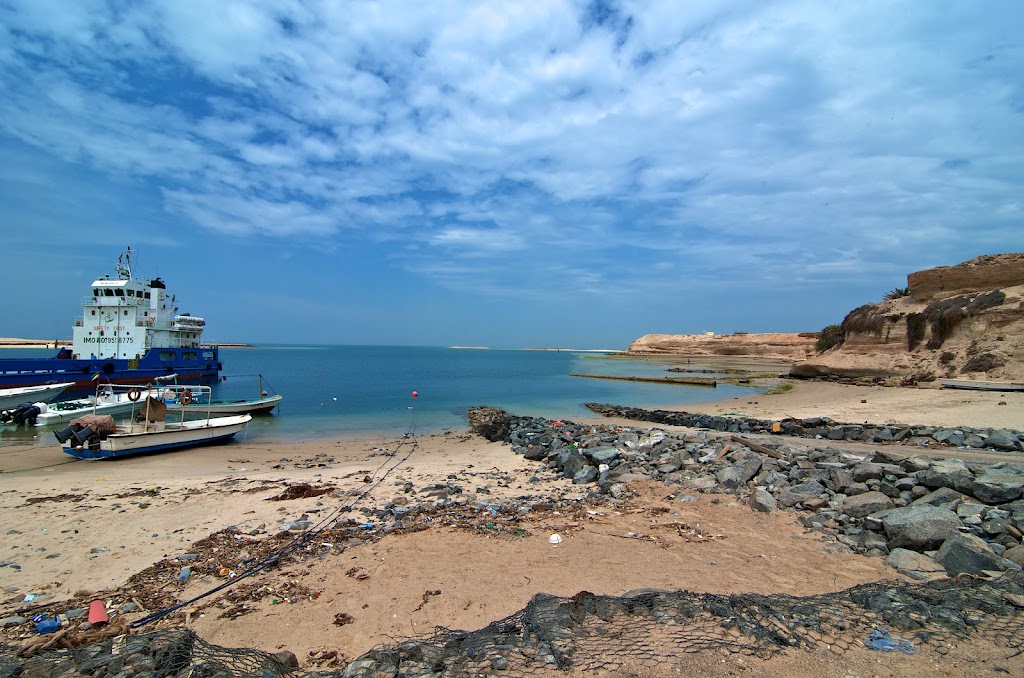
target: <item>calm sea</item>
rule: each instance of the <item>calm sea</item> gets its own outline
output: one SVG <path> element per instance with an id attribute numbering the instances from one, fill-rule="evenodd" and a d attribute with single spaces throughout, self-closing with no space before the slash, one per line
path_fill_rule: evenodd
<path id="1" fill-rule="evenodd" d="M 246 440 L 316 439 L 383 432 L 400 434 L 410 430 L 427 433 L 466 428 L 467 409 L 480 405 L 496 406 L 517 415 L 575 419 L 594 416 L 582 403 L 595 402 L 651 408 L 723 399 L 753 393 L 753 389 L 725 384 L 713 388 L 582 378 L 571 374 L 664 377 L 672 363 L 650 359 L 636 360 L 589 352 L 372 346 L 269 346 L 254 348 L 225 348 L 220 351 L 226 379 L 214 384 L 214 398 L 231 399 L 256 397 L 261 374 L 265 390 L 283 395 L 282 403 L 272 415 L 256 417 L 249 427 Z M 53 350 L 5 350 L 4 357 L 50 356 Z M 8 430 L 1 433 L 4 440 L 32 438 Z"/>

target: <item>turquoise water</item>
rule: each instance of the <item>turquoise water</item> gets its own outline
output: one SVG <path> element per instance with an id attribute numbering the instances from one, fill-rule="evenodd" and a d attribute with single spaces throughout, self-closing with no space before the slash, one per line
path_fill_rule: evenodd
<path id="1" fill-rule="evenodd" d="M 400 433 L 411 430 L 428 433 L 467 428 L 466 413 L 471 406 L 486 405 L 499 407 L 518 415 L 576 419 L 594 416 L 582 404 L 589 401 L 650 408 L 723 399 L 752 393 L 753 389 L 725 384 L 712 388 L 570 377 L 574 373 L 623 376 L 670 376 L 668 362 L 615 358 L 602 354 L 569 351 L 485 350 L 426 347 L 340 346 L 270 346 L 254 348 L 225 348 L 220 351 L 226 379 L 214 384 L 214 399 L 254 398 L 259 390 L 257 375 L 263 374 L 265 390 L 283 395 L 283 402 L 272 415 L 256 417 L 247 432 L 247 440 L 283 440 L 316 439 L 376 433 Z M 8 350 L 4 356 L 48 356 L 52 351 Z M 24 437 L 5 430 L 4 439 Z"/>

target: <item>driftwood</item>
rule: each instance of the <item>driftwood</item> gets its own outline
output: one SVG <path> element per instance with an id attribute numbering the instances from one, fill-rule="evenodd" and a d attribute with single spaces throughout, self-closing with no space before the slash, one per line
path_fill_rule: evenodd
<path id="1" fill-rule="evenodd" d="M 785 455 L 773 449 L 749 440 L 737 435 L 734 435 L 730 437 L 732 441 L 739 443 L 758 453 L 777 459 L 782 460 L 786 459 Z"/>

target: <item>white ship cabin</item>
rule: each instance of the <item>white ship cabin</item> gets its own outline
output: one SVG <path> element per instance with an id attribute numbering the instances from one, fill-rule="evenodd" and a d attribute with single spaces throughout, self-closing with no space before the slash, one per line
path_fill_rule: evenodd
<path id="1" fill-rule="evenodd" d="M 83 317 L 74 324 L 72 356 L 77 359 L 139 359 L 151 348 L 199 348 L 205 322 L 202 318 L 177 313 L 174 296 L 168 296 L 164 282 L 159 278 L 144 282 L 124 273 L 116 280 L 107 276 L 92 282 L 91 296 L 83 300 Z"/>

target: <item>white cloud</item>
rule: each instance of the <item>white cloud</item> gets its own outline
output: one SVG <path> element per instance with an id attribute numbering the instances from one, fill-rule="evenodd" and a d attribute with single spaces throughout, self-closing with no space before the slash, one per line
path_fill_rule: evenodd
<path id="1" fill-rule="evenodd" d="M 396 243 L 391 257 L 447 286 L 497 290 L 508 284 L 542 286 L 555 265 L 545 254 L 554 246 L 587 252 L 593 267 L 634 256 L 640 274 L 585 274 L 586 265 L 563 271 L 577 289 L 596 294 L 613 277 L 640 291 L 644 275 L 710 269 L 700 258 L 732 257 L 774 279 L 785 277 L 780 261 L 810 262 L 802 277 L 869 275 L 906 250 L 937 239 L 934 249 L 956 252 L 967 242 L 1002 249 L 1021 249 L 1019 177 L 1024 169 L 1022 43 L 1014 28 L 1024 12 L 1016 3 L 997 3 L 980 13 L 971 2 L 945 6 L 790 2 L 622 2 L 602 26 L 586 14 L 586 3 L 392 2 L 160 2 L 145 6 L 100 2 L 50 5 L 34 0 L 0 9 L 8 43 L 0 52 L 0 129 L 4 134 L 100 172 L 143 177 L 162 189 L 166 209 L 216 232 L 287 239 L 299 234 L 325 242 L 355 233 Z M 431 259 L 488 260 L 490 266 L 435 266 Z"/>

